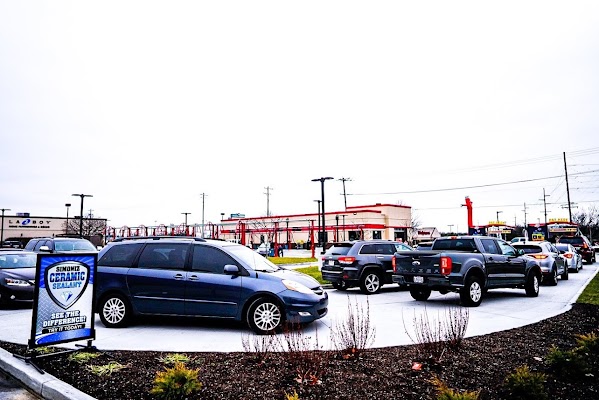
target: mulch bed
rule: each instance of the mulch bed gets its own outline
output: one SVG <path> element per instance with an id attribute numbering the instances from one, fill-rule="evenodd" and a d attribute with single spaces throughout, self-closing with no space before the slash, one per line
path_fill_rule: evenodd
<path id="1" fill-rule="evenodd" d="M 551 399 L 599 399 L 599 364 L 595 355 L 590 373 L 573 376 L 565 376 L 554 371 L 547 362 L 547 355 L 552 345 L 564 350 L 572 349 L 576 344 L 576 334 L 599 333 L 599 306 L 584 304 L 574 304 L 572 309 L 558 316 L 527 326 L 482 336 L 466 338 L 458 349 L 445 351 L 440 357 L 433 358 L 418 345 L 369 349 L 352 356 L 333 351 L 308 352 L 303 354 L 284 352 L 271 352 L 264 359 L 258 351 L 242 353 L 183 353 L 191 359 L 185 364 L 190 368 L 198 369 L 202 389 L 187 399 L 286 399 L 287 394 L 297 393 L 299 399 L 436 399 L 436 390 L 430 379 L 437 377 L 449 387 L 458 391 L 480 391 L 480 399 L 510 399 L 504 379 L 518 367 L 528 365 L 532 371 L 546 373 L 545 387 Z M 107 351 L 86 364 L 104 365 L 114 360 L 127 367 L 109 375 L 100 376 L 93 374 L 87 366 L 68 360 L 68 354 L 40 360 L 39 365 L 47 372 L 100 400 L 142 399 L 156 399 L 149 392 L 158 371 L 164 371 L 166 366 L 160 359 L 168 353 L 154 352 Z M 15 354 L 26 354 L 26 346 L 0 341 L 0 347 Z M 414 370 L 416 363 L 422 364 L 420 369 Z"/>

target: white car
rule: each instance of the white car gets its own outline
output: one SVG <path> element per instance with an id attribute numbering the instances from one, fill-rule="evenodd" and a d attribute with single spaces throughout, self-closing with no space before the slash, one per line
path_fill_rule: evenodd
<path id="1" fill-rule="evenodd" d="M 270 251 L 270 244 L 266 243 L 261 243 L 257 249 L 256 250 L 259 254 L 263 256 L 267 256 Z"/>

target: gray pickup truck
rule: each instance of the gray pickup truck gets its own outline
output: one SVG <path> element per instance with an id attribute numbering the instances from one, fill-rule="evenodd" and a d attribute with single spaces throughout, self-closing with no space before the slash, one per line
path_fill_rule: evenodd
<path id="1" fill-rule="evenodd" d="M 541 269 L 536 261 L 517 250 L 505 241 L 494 237 L 478 236 L 456 236 L 452 237 L 442 237 L 435 240 L 431 249 L 423 251 L 399 251 L 394 254 L 392 281 L 401 285 L 407 285 L 413 298 L 420 301 L 427 300 L 433 290 L 443 293 L 456 292 L 460 294 L 461 303 L 466 306 L 473 307 L 480 305 L 484 294 L 488 289 L 501 288 L 523 288 L 529 298 L 538 296 L 540 283 L 542 279 Z"/>

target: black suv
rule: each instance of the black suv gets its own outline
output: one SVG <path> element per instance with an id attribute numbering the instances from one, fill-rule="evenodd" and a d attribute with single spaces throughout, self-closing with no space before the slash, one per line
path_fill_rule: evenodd
<path id="1" fill-rule="evenodd" d="M 359 285 L 362 292 L 366 294 L 376 294 L 384 284 L 392 283 L 392 274 L 393 270 L 392 263 L 393 257 L 396 251 L 414 250 L 409 246 L 403 243 L 386 240 L 360 240 L 334 243 L 325 253 L 322 257 L 321 271 L 323 280 L 331 282 L 334 288 L 341 290 L 345 290 L 351 287 Z"/>
<path id="2" fill-rule="evenodd" d="M 43 238 L 35 238 L 30 240 L 25 247 L 24 249 L 38 253 L 63 253 L 86 252 L 97 252 L 97 249 L 89 240 L 81 238 L 59 237 L 47 237 Z"/>
<path id="3" fill-rule="evenodd" d="M 587 263 L 591 264 L 595 262 L 596 258 L 594 249 L 591 243 L 587 237 L 583 235 L 577 236 L 563 236 L 558 239 L 558 243 L 570 244 L 575 247 L 577 251 Z"/>

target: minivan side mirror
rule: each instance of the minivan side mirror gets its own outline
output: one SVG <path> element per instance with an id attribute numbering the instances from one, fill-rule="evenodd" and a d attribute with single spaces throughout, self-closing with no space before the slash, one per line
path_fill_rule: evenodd
<path id="1" fill-rule="evenodd" d="M 227 275 L 238 276 L 240 272 L 238 266 L 230 264 L 228 264 L 224 266 L 224 274 Z"/>
<path id="2" fill-rule="evenodd" d="M 42 252 L 51 252 L 50 248 L 46 245 L 42 245 L 44 246 L 40 246 L 39 251 Z"/>

